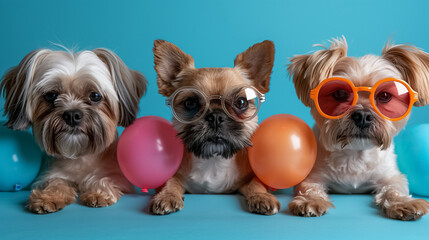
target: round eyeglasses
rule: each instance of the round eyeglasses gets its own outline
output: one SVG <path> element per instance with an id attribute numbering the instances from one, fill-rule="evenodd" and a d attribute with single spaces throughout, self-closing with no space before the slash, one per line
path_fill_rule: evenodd
<path id="1" fill-rule="evenodd" d="M 217 95 L 207 96 L 205 93 L 198 89 L 193 87 L 183 87 L 178 89 L 166 100 L 166 104 L 170 107 L 175 118 L 182 123 L 191 123 L 200 120 L 206 113 L 210 107 L 210 104 L 219 104 L 227 115 L 233 120 L 241 122 L 248 121 L 256 116 L 261 104 L 265 101 L 265 95 L 261 93 L 255 88 L 251 86 L 243 86 L 234 88 L 225 95 Z"/>
<path id="2" fill-rule="evenodd" d="M 397 121 L 406 117 L 410 112 L 414 103 L 418 100 L 418 95 L 405 81 L 393 78 L 388 78 L 380 80 L 372 87 L 356 87 L 351 80 L 339 77 L 334 77 L 323 80 L 317 87 L 311 91 L 310 96 L 313 100 L 319 113 L 326 118 L 331 119 L 338 119 L 345 115 L 346 111 L 356 104 L 358 99 L 358 92 L 365 91 L 370 93 L 369 99 L 371 104 L 377 113 L 377 114 L 386 119 L 393 121 Z"/>

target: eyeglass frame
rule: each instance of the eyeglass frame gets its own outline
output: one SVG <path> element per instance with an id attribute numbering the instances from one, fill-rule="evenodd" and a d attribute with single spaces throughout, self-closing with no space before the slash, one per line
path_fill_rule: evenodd
<path id="1" fill-rule="evenodd" d="M 358 93 L 363 91 L 366 92 L 371 92 L 369 97 L 371 105 L 375 110 L 377 114 L 385 119 L 392 121 L 398 121 L 406 117 L 411 111 L 412 107 L 417 100 L 418 102 L 418 93 L 412 89 L 406 81 L 400 79 L 392 78 L 385 78 L 379 81 L 372 87 L 367 87 L 363 86 L 357 87 L 354 85 L 352 81 L 346 78 L 338 77 L 332 77 L 324 80 L 318 84 L 318 86 L 310 91 L 310 98 L 314 101 L 316 108 L 321 115 L 326 118 L 331 119 L 338 119 L 344 116 L 347 111 L 342 114 L 338 116 L 331 116 L 324 113 L 321 109 L 319 104 L 318 97 L 320 90 L 327 82 L 334 81 L 342 81 L 348 84 L 352 88 L 354 97 L 352 103 L 350 107 L 354 106 L 357 102 L 359 97 Z M 378 87 L 382 84 L 389 81 L 398 82 L 404 85 L 407 89 L 410 95 L 410 100 L 408 108 L 406 112 L 401 116 L 397 118 L 390 118 L 381 113 L 375 103 L 375 93 Z"/>
<path id="2" fill-rule="evenodd" d="M 202 91 L 195 87 L 187 86 L 181 87 L 175 90 L 172 95 L 171 95 L 165 100 L 165 104 L 169 107 L 173 115 L 179 122 L 187 124 L 190 123 L 195 122 L 201 119 L 207 112 L 209 108 L 211 101 L 216 99 L 221 101 L 222 109 L 227 116 L 236 121 L 243 122 L 249 121 L 255 117 L 259 111 L 261 104 L 265 102 L 266 100 L 265 94 L 262 93 L 254 87 L 245 85 L 244 86 L 240 86 L 234 89 L 243 88 L 250 88 L 256 92 L 259 103 L 256 108 L 255 113 L 250 117 L 242 120 L 233 117 L 228 111 L 225 105 L 226 98 L 223 97 L 223 95 L 214 95 L 208 96 Z M 201 94 L 205 98 L 206 102 L 204 110 L 199 117 L 191 121 L 185 121 L 179 117 L 174 109 L 173 103 L 177 94 L 184 90 L 194 90 Z"/>

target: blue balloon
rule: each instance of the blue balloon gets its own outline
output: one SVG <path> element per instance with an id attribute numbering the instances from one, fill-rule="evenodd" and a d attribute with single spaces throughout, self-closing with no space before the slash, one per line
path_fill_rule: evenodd
<path id="1" fill-rule="evenodd" d="M 42 154 L 40 149 L 34 140 L 32 134 L 28 131 L 16 131 L 8 129 L 4 126 L 4 122 L 0 122 L 0 191 L 18 191 L 29 185 L 36 177 L 40 169 L 42 160 Z"/>
<path id="2" fill-rule="evenodd" d="M 397 156 L 398 166 L 401 172 L 407 176 L 409 182 L 410 192 L 424 196 L 429 196 L 429 124 L 423 124 L 408 129 L 404 129 L 395 139 L 395 148 Z"/>

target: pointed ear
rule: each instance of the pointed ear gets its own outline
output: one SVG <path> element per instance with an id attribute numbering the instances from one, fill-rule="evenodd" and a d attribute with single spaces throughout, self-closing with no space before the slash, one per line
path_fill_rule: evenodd
<path id="1" fill-rule="evenodd" d="M 92 50 L 107 66 L 112 76 L 113 84 L 117 92 L 119 99 L 120 116 L 119 117 L 118 125 L 126 127 L 132 123 L 136 118 L 139 107 L 139 101 L 146 91 L 147 82 L 144 76 L 140 72 L 129 69 L 121 59 L 113 52 L 107 49 L 100 48 Z"/>
<path id="2" fill-rule="evenodd" d="M 35 69 L 44 56 L 45 56 L 52 51 L 45 49 L 39 49 L 31 52 L 25 56 L 18 66 L 11 68 L 3 77 L 0 86 L 0 92 L 5 96 L 4 115 L 8 115 L 8 120 L 5 125 L 9 128 L 17 130 L 24 130 L 29 128 L 31 124 L 31 121 L 28 115 L 27 108 L 27 102 L 29 94 L 29 89 L 31 84 L 34 80 Z"/>
<path id="3" fill-rule="evenodd" d="M 317 51 L 312 54 L 304 55 L 298 55 L 291 58 L 287 69 L 290 76 L 293 76 L 293 81 L 298 98 L 302 101 L 304 105 L 309 106 L 312 104 L 310 96 L 310 91 L 318 85 L 323 80 L 332 76 L 334 67 L 342 57 L 346 57 L 347 53 L 347 43 L 344 37 L 340 39 L 332 39 L 330 49 L 325 48 L 322 50 Z M 320 44 L 315 46 L 321 46 Z"/>
<path id="4" fill-rule="evenodd" d="M 177 87 L 177 77 L 183 70 L 188 69 L 194 69 L 194 61 L 192 57 L 184 52 L 172 43 L 162 40 L 155 40 L 153 49 L 155 69 L 157 73 L 157 80 L 159 91 L 159 93 L 167 97 L 171 95 Z"/>
<path id="5" fill-rule="evenodd" d="M 421 50 L 414 46 L 408 45 L 391 45 L 389 42 L 383 49 L 382 53 L 382 57 L 394 65 L 400 72 L 405 81 L 408 82 L 413 89 L 418 92 L 419 100 L 415 104 L 415 106 L 424 106 L 429 104 L 429 54 Z"/>
<path id="6" fill-rule="evenodd" d="M 244 52 L 238 55 L 234 61 L 235 67 L 240 69 L 244 71 L 253 84 L 260 92 L 265 93 L 269 91 L 270 77 L 273 68 L 275 51 L 274 44 L 272 41 L 265 40 L 265 41 L 256 44 L 249 48 Z"/>

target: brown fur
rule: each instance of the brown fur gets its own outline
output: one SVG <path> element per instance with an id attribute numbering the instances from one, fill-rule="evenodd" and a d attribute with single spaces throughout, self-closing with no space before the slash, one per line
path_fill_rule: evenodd
<path id="1" fill-rule="evenodd" d="M 110 51 L 102 48 L 92 50 L 108 67 L 113 77 L 113 82 L 119 96 L 120 103 L 119 108 L 120 112 L 118 122 L 119 126 L 127 127 L 136 119 L 139 101 L 146 91 L 147 80 L 142 74 L 137 71 L 129 69 L 121 59 L 117 55 Z"/>
<path id="2" fill-rule="evenodd" d="M 401 73 L 404 78 L 403 80 L 407 81 L 414 90 L 418 92 L 419 96 L 419 101 L 414 104 L 417 106 L 424 106 L 429 104 L 429 54 L 421 50 L 414 46 L 408 45 L 393 45 L 389 43 L 383 48 L 382 57 L 387 60 L 391 62 Z"/>
<path id="3" fill-rule="evenodd" d="M 254 86 L 263 93 L 267 93 L 269 90 L 270 76 L 272 72 L 274 55 L 274 46 L 271 42 L 267 40 L 259 44 L 256 44 L 244 52 L 238 55 L 234 61 L 235 66 L 245 69 L 250 79 L 257 79 Z"/>
<path id="4" fill-rule="evenodd" d="M 104 207 L 112 205 L 117 202 L 110 196 L 110 195 L 103 192 L 86 192 L 80 195 L 80 199 L 86 206 L 98 208 L 99 207 Z"/>
<path id="5" fill-rule="evenodd" d="M 155 41 L 153 50 L 154 54 L 154 59 L 155 69 L 157 73 L 157 78 L 159 93 L 165 96 L 170 96 L 174 91 L 178 87 L 175 84 L 175 79 L 179 73 L 185 69 L 190 68 L 194 68 L 194 60 L 190 55 L 186 54 L 173 44 L 160 39 Z M 170 61 L 163 61 L 163 59 L 170 59 Z"/>
<path id="6" fill-rule="evenodd" d="M 186 54 L 173 44 L 162 40 L 156 40 L 154 44 L 155 68 L 158 74 L 158 82 L 159 92 L 165 96 L 170 96 L 177 88 L 185 86 L 192 86 L 202 90 L 207 95 L 221 95 L 235 86 L 250 84 L 265 94 L 269 89 L 269 81 L 274 58 L 274 45 L 269 40 L 256 44 L 240 55 L 234 61 L 236 68 L 205 68 L 195 69 L 194 61 L 190 55 Z M 238 180 L 231 190 L 241 192 L 246 199 L 251 212 L 268 215 L 275 214 L 280 208 L 280 203 L 254 175 L 250 167 L 246 148 L 233 155 L 238 169 Z M 158 189 L 150 204 L 151 213 L 162 215 L 178 211 L 183 208 L 183 195 L 186 190 L 183 183 L 188 178 L 192 168 L 191 153 L 185 151 L 182 162 L 178 171 L 162 188 Z M 245 122 L 249 133 L 253 133 L 256 126 L 254 122 Z M 173 120 L 175 127 L 180 131 L 185 125 Z M 210 107 L 217 108 L 214 105 Z"/>
<path id="7" fill-rule="evenodd" d="M 61 210 L 66 206 L 74 202 L 77 196 L 77 186 L 71 182 L 58 178 L 48 180 L 45 184 L 39 188 L 33 189 L 30 195 L 28 202 L 27 208 L 34 213 L 43 214 L 55 212 Z"/>
<path id="8" fill-rule="evenodd" d="M 288 67 L 289 74 L 293 76 L 293 80 L 298 98 L 302 101 L 305 106 L 312 106 L 313 102 L 310 98 L 310 90 L 315 88 L 321 81 L 331 76 L 333 72 L 334 67 L 340 59 L 347 55 L 347 44 L 344 38 L 340 40 L 336 39 L 332 40 L 330 49 L 325 48 L 312 54 L 295 56 L 290 59 L 290 63 Z"/>
<path id="9" fill-rule="evenodd" d="M 34 71 L 31 67 L 36 68 L 38 64 L 50 51 L 34 50 L 25 56 L 18 66 L 12 68 L 4 75 L 0 85 L 0 93 L 4 93 L 5 97 L 4 115 L 8 114 L 8 120 L 5 125 L 10 128 L 18 130 L 28 129 L 31 124 L 30 120 L 24 110 L 26 102 L 24 101 L 26 97 L 22 91 L 24 90 L 24 84 L 28 81 L 32 81 L 32 75 L 34 75 Z"/>
<path id="10" fill-rule="evenodd" d="M 407 221 L 412 220 L 416 220 L 420 218 L 424 215 L 428 213 L 429 206 L 429 202 L 423 199 L 410 199 L 409 197 L 405 197 L 400 195 L 395 191 L 387 191 L 382 197 L 382 199 L 379 204 L 378 204 L 386 215 L 390 218 Z M 388 204 L 385 203 L 388 202 Z M 385 206 L 388 205 L 388 207 Z"/>
<path id="11" fill-rule="evenodd" d="M 330 201 L 320 197 L 314 196 L 300 196 L 302 195 L 295 197 L 293 201 L 289 203 L 288 207 L 291 213 L 295 215 L 307 217 L 319 217 L 325 214 L 329 211 L 329 208 L 334 208 L 334 206 Z"/>

